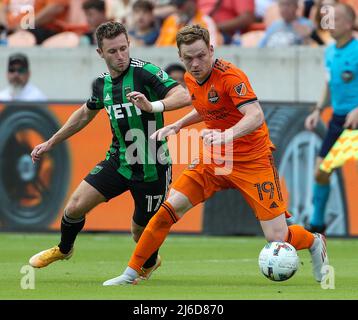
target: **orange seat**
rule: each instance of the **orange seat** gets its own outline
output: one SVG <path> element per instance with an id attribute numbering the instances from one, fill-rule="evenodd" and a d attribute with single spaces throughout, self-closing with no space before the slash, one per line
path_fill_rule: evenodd
<path id="1" fill-rule="evenodd" d="M 263 21 L 266 26 L 266 28 L 268 27 L 274 22 L 282 19 L 281 17 L 278 3 L 277 2 L 272 4 L 266 9 L 266 11 L 264 15 Z M 299 1 L 299 3 L 297 11 L 298 16 L 302 16 L 303 14 L 304 6 L 303 1 Z"/>
<path id="2" fill-rule="evenodd" d="M 80 40 L 79 36 L 76 33 L 72 32 L 64 32 L 57 34 L 45 40 L 42 44 L 43 47 L 52 48 L 71 48 L 79 46 Z"/>
<path id="3" fill-rule="evenodd" d="M 8 46 L 11 47 L 31 47 L 36 45 L 36 40 L 35 36 L 31 33 L 27 31 L 23 30 L 20 30 L 8 36 Z"/>

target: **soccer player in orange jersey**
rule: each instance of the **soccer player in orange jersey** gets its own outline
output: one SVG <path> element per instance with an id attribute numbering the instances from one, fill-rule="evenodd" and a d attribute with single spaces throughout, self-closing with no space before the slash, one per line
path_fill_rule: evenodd
<path id="1" fill-rule="evenodd" d="M 272 151 L 274 147 L 270 140 L 262 109 L 246 75 L 231 63 L 221 60 L 214 60 L 214 49 L 210 44 L 209 31 L 197 25 L 183 27 L 177 34 L 177 43 L 179 55 L 187 70 L 185 80 L 192 99 L 193 111 L 176 122 L 155 132 L 152 137 L 159 140 L 176 133 L 182 128 L 204 120 L 207 128 L 201 134 L 205 146 L 220 146 L 225 152 L 226 163 L 231 165 L 220 169 L 215 160 L 215 153 L 209 154 L 213 160 L 210 164 L 204 161 L 205 152 L 201 153 L 200 159 L 187 168 L 172 186 L 168 199 L 164 202 L 159 210 L 146 227 L 129 262 L 128 267 L 122 275 L 104 282 L 104 285 L 118 285 L 135 283 L 141 274 L 143 264 L 150 255 L 161 246 L 173 224 L 177 222 L 189 209 L 212 196 L 217 191 L 230 188 L 239 190 L 252 208 L 261 225 L 266 241 L 287 241 L 298 250 L 309 249 L 312 256 L 314 278 L 320 282 L 322 278 L 321 268 L 328 263 L 325 240 L 321 234 L 313 234 L 298 225 L 287 226 L 286 218 L 290 216 L 282 196 L 277 172 L 273 162 Z"/>

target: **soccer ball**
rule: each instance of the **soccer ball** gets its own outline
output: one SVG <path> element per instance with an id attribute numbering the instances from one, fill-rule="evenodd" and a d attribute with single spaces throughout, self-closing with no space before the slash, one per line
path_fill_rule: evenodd
<path id="1" fill-rule="evenodd" d="M 293 276 L 298 269 L 299 265 L 299 258 L 295 249 L 293 246 L 286 242 L 268 242 L 265 246 L 261 251 L 259 257 L 259 266 L 262 273 L 268 278 L 273 281 L 283 281 L 287 280 Z"/>

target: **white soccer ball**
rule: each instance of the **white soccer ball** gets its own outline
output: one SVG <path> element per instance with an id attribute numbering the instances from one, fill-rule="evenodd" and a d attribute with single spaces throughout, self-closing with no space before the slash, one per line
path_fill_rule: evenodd
<path id="1" fill-rule="evenodd" d="M 268 242 L 265 246 L 261 251 L 259 257 L 259 267 L 262 273 L 268 278 L 273 281 L 283 281 L 287 280 L 293 276 L 298 269 L 299 265 L 299 258 L 295 249 L 292 245 L 286 242 Z"/>

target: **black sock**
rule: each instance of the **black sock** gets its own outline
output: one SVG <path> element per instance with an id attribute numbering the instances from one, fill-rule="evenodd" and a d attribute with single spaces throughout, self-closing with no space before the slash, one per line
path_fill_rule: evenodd
<path id="1" fill-rule="evenodd" d="M 82 229 L 85 223 L 85 217 L 84 217 L 80 219 L 73 219 L 66 216 L 66 214 L 62 217 L 61 224 L 61 241 L 59 245 L 60 251 L 65 254 L 67 254 L 72 248 L 77 235 Z"/>
<path id="2" fill-rule="evenodd" d="M 154 266 L 155 265 L 158 254 L 158 250 L 156 251 L 155 251 L 145 263 L 144 262 L 143 268 L 150 268 Z"/>

